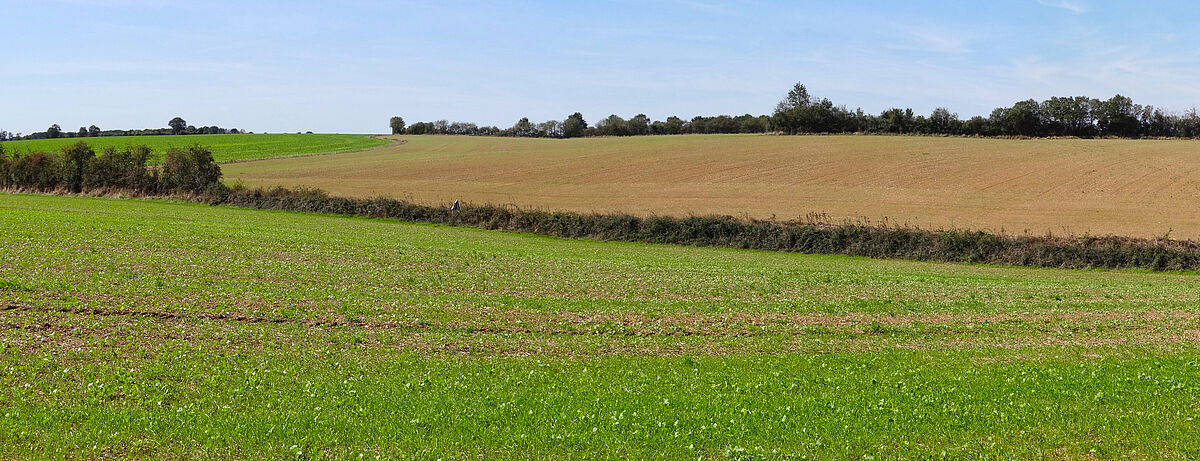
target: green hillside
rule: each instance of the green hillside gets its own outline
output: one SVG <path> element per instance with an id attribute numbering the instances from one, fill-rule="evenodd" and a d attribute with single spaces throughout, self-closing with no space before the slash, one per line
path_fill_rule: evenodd
<path id="1" fill-rule="evenodd" d="M 1197 276 L 1188 274 L 1030 269 L 551 239 L 536 236 L 332 216 L 235 209 L 165 202 L 0 194 L 0 424 L 0 458 L 502 458 L 612 457 L 681 459 L 876 458 L 1056 458 L 1112 457 L 1195 458 L 1200 427 L 1200 352 L 1192 344 L 1200 327 Z"/>

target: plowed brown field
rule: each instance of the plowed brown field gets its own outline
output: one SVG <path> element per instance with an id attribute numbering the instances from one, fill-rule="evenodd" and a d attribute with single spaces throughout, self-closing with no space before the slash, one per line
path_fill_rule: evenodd
<path id="1" fill-rule="evenodd" d="M 927 227 L 984 229 L 1009 233 L 1114 234 L 1147 237 L 1200 238 L 1200 141 L 1170 140 L 1014 140 L 924 137 L 844 136 L 691 135 L 557 140 L 443 136 L 402 136 L 408 142 L 365 151 L 317 157 L 267 160 L 223 166 L 227 179 L 253 186 L 315 186 L 346 197 L 386 195 L 426 203 L 462 201 L 512 204 L 543 209 L 668 215 L 713 214 L 789 219 L 816 213 L 827 213 L 833 220 L 863 219 Z"/>

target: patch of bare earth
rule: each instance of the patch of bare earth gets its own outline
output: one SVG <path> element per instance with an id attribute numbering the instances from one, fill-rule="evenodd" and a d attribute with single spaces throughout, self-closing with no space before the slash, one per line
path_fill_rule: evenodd
<path id="1" fill-rule="evenodd" d="M 757 353 L 867 351 L 894 348 L 929 350 L 981 348 L 1013 349 L 1055 347 L 1095 347 L 1192 344 L 1200 340 L 1200 314 L 1188 311 L 1074 311 L 986 314 L 940 313 L 898 315 L 798 313 L 669 314 L 545 312 L 513 310 L 464 310 L 448 317 L 408 321 L 382 320 L 352 320 L 333 316 L 317 319 L 259 316 L 236 313 L 186 313 L 120 308 L 108 309 L 35 306 L 10 304 L 0 306 L 0 336 L 6 345 L 25 350 L 49 348 L 78 350 L 90 347 L 141 347 L 173 341 L 199 341 L 220 347 L 259 348 L 266 343 L 291 345 L 325 343 L 348 349 L 399 351 L 436 355 L 565 356 L 604 354 L 627 355 L 715 355 Z"/>

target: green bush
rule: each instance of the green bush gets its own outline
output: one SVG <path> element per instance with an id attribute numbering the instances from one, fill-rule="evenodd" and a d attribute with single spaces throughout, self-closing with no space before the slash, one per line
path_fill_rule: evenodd
<path id="1" fill-rule="evenodd" d="M 220 166 L 215 162 L 209 149 L 202 146 L 196 145 L 185 149 L 171 148 L 166 151 L 166 159 L 163 167 L 161 180 L 164 190 L 199 194 L 218 186 L 221 175 Z"/>
<path id="2" fill-rule="evenodd" d="M 61 186 L 74 193 L 82 192 L 84 172 L 88 165 L 95 157 L 94 151 L 84 142 L 78 142 L 76 143 L 62 147 L 62 152 L 59 165 L 62 168 L 60 176 Z"/>
<path id="3" fill-rule="evenodd" d="M 147 146 L 128 146 L 121 150 L 111 147 L 106 148 L 100 155 L 92 159 L 88 164 L 84 172 L 82 185 L 84 189 L 108 188 L 115 188 L 126 189 L 146 193 L 155 193 L 158 188 L 158 178 L 145 167 L 151 151 Z"/>
<path id="4" fill-rule="evenodd" d="M 0 188 L 4 188 L 9 187 L 11 182 L 10 175 L 10 164 L 11 162 L 4 150 L 3 144 L 0 142 Z"/>
<path id="5" fill-rule="evenodd" d="M 56 189 L 60 186 L 61 175 L 58 158 L 52 155 L 40 152 L 20 154 L 15 154 L 9 166 L 11 185 L 15 187 L 48 191 Z"/>

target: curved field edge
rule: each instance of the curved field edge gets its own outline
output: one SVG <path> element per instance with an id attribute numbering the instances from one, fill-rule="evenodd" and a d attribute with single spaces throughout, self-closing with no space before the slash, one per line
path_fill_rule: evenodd
<path id="1" fill-rule="evenodd" d="M 358 218 L 261 211 L 167 202 L 0 194 L 0 285 L 1 401 L 0 455 L 15 457 L 357 458 L 364 457 L 468 458 L 661 457 L 666 459 L 821 457 L 1043 457 L 1132 456 L 1185 459 L 1196 457 L 1200 323 L 1194 275 L 1015 268 L 574 240 Z"/>
<path id="2" fill-rule="evenodd" d="M 5 150 L 23 152 L 46 151 L 56 151 L 69 144 L 84 142 L 98 152 L 107 147 L 120 148 L 132 145 L 145 145 L 153 149 L 149 164 L 158 165 L 162 163 L 165 150 L 172 147 L 185 147 L 199 144 L 209 148 L 217 162 L 225 163 L 268 158 L 283 158 L 321 154 L 358 151 L 391 144 L 396 141 L 377 138 L 370 135 L 361 134 L 222 134 L 211 135 L 126 136 L 9 141 L 2 144 Z"/>
<path id="3" fill-rule="evenodd" d="M 684 218 L 665 216 L 639 217 L 626 214 L 591 214 L 529 210 L 508 206 L 456 204 L 454 208 L 424 205 L 382 197 L 367 199 L 333 197 L 318 189 L 249 189 L 241 187 L 196 198 L 213 205 L 227 205 L 249 208 L 338 214 L 532 233 L 551 236 L 600 240 L 725 247 L 819 254 L 838 254 L 881 258 L 1016 265 L 1036 267 L 1177 270 L 1200 270 L 1200 242 L 1188 240 L 1144 239 L 1114 236 L 1094 237 L 1015 236 L 963 230 L 923 230 L 918 228 L 857 224 L 836 225 L 812 220 L 787 221 L 740 219 L 729 216 L 695 216 Z"/>

